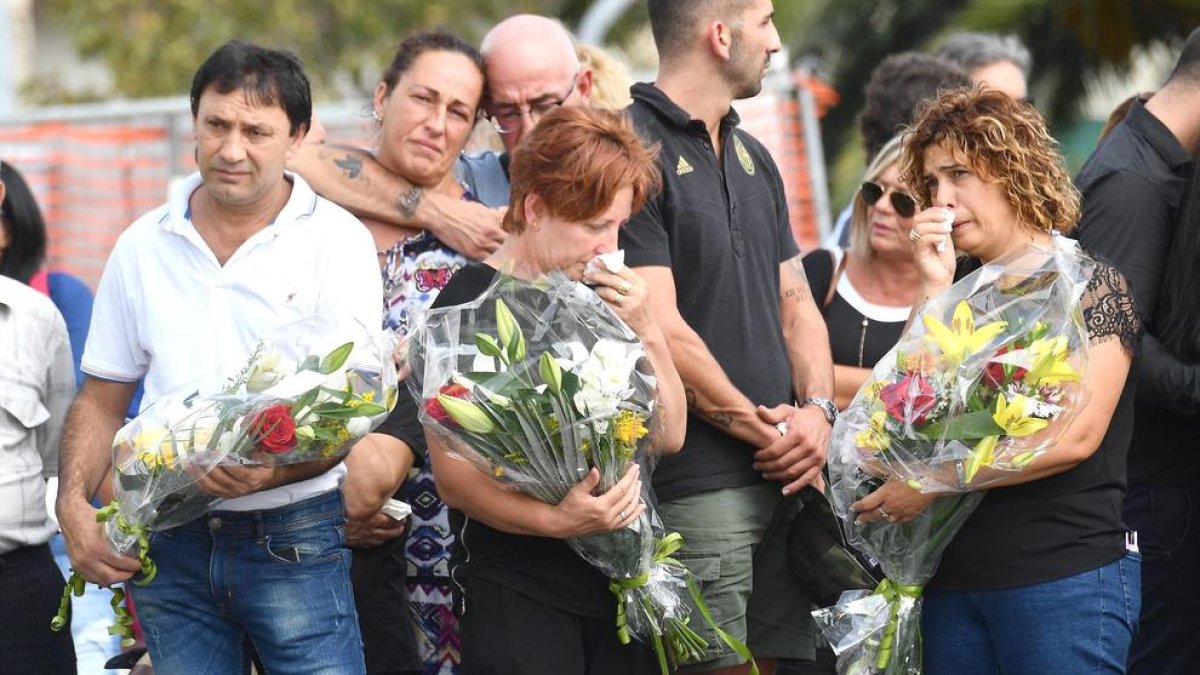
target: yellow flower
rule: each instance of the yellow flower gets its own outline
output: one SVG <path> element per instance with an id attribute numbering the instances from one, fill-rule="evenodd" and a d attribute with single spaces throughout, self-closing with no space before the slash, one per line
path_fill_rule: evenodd
<path id="1" fill-rule="evenodd" d="M 972 311 L 965 301 L 960 301 L 954 311 L 950 327 L 946 326 L 934 317 L 927 315 L 921 317 L 927 331 L 924 337 L 937 346 L 952 364 L 956 365 L 968 356 L 981 350 L 1007 327 L 1007 323 L 1003 321 L 993 322 L 977 329 Z"/>
<path id="2" fill-rule="evenodd" d="M 1074 370 L 1068 362 L 1068 345 L 1066 337 L 1060 335 L 1053 338 L 1045 338 L 1034 341 L 1029 348 L 1031 355 L 1031 367 L 1025 378 L 1027 382 L 1035 386 L 1042 384 L 1056 385 L 1066 381 L 1075 381 L 1079 379 L 1079 373 Z"/>
<path id="3" fill-rule="evenodd" d="M 1048 420 L 1026 416 L 1025 410 L 1029 407 L 1030 399 L 1024 395 L 1014 394 L 1011 401 L 1007 401 L 1004 395 L 997 396 L 996 407 L 993 419 L 1004 431 L 1007 435 L 1019 437 L 1027 436 L 1042 430 L 1048 426 Z"/>
<path id="4" fill-rule="evenodd" d="M 870 418 L 870 426 L 856 434 L 855 439 L 857 447 L 878 451 L 886 450 L 890 445 L 890 440 L 886 432 L 885 424 L 887 416 L 885 411 L 879 410 L 872 414 Z"/>
<path id="5" fill-rule="evenodd" d="M 995 450 L 999 440 L 999 436 L 988 436 L 980 440 L 967 460 L 964 470 L 964 475 L 966 483 L 971 483 L 976 475 L 979 469 L 986 466 L 991 466 L 995 460 Z"/>
<path id="6" fill-rule="evenodd" d="M 630 410 L 623 410 L 617 414 L 613 424 L 613 431 L 614 437 L 617 442 L 627 446 L 632 446 L 640 439 L 648 435 L 648 430 L 643 423 L 644 419 L 642 415 Z"/>

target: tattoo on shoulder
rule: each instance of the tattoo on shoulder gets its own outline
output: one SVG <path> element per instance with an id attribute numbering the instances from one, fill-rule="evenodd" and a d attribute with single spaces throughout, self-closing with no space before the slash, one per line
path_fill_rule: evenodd
<path id="1" fill-rule="evenodd" d="M 697 396 L 695 390 L 689 387 L 685 389 L 685 400 L 688 408 L 705 419 L 714 424 L 723 427 L 728 427 L 732 426 L 733 418 L 731 414 L 714 411 L 707 411 L 699 407 L 697 403 Z"/>
<path id="2" fill-rule="evenodd" d="M 343 158 L 335 159 L 335 163 L 344 173 L 349 179 L 356 179 L 360 177 L 362 171 L 363 163 L 361 159 L 352 155 L 345 155 Z"/>

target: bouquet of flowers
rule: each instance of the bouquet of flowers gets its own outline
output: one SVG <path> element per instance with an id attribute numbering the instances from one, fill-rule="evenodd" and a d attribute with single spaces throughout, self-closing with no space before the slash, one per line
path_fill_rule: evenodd
<path id="1" fill-rule="evenodd" d="M 600 473 L 599 495 L 613 487 L 635 461 L 648 476 L 656 459 L 650 450 L 656 422 L 656 382 L 639 339 L 591 290 L 558 274 L 533 283 L 503 275 L 473 303 L 428 311 L 414 336 L 409 355 L 415 376 L 408 380 L 415 398 L 422 403 L 422 421 L 447 447 L 507 487 L 521 491 L 555 505 L 594 468 Z M 617 631 L 622 644 L 635 636 L 653 646 L 664 674 L 679 664 L 700 659 L 707 644 L 688 624 L 695 611 L 713 624 L 689 570 L 671 556 L 683 545 L 679 534 L 665 534 L 645 492 L 646 510 L 634 523 L 617 531 L 567 540 L 572 549 L 611 578 L 610 589 L 617 598 Z M 719 630 L 718 635 L 751 662 L 746 646 Z"/>
<path id="2" fill-rule="evenodd" d="M 1088 342 L 1080 301 L 1095 265 L 1071 241 L 1056 237 L 1051 247 L 1032 246 L 982 267 L 921 308 L 912 326 L 877 367 L 834 427 L 828 463 L 832 500 L 853 545 L 880 563 L 887 578 L 872 592 L 849 591 L 836 606 L 813 613 L 839 657 L 839 673 L 921 673 L 920 598 L 922 588 L 934 574 L 943 551 L 984 496 L 977 490 L 1024 468 L 1053 444 L 1086 402 L 1081 381 L 1087 370 Z M 857 523 L 851 505 L 889 480 L 905 481 L 911 488 L 940 495 L 922 515 L 907 523 Z"/>
<path id="3" fill-rule="evenodd" d="M 149 533 L 173 528 L 203 516 L 218 499 L 200 490 L 197 482 L 218 466 L 286 465 L 345 456 L 355 442 L 381 423 L 396 403 L 397 383 L 389 335 L 382 331 L 361 329 L 359 344 L 348 342 L 332 347 L 325 320 L 315 317 L 287 326 L 276 340 L 260 340 L 240 372 L 229 379 L 221 392 L 203 396 L 198 392 L 162 397 L 119 430 L 113 441 L 114 502 L 98 511 L 97 520 L 104 523 L 107 538 L 116 551 L 138 556 L 143 566 L 136 585 L 150 584 L 156 573 L 149 546 Z M 65 624 L 70 595 L 83 595 L 84 579 L 73 572 L 51 628 L 59 631 Z M 118 623 L 109 632 L 131 638 L 131 617 L 120 604 L 124 592 L 115 589 L 113 604 Z"/>

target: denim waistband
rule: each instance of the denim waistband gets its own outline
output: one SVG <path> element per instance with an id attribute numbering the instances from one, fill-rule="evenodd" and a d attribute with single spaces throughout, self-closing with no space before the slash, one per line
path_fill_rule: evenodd
<path id="1" fill-rule="evenodd" d="M 229 511 L 215 510 L 180 527 L 179 529 L 201 530 L 224 536 L 247 536 L 260 537 L 273 530 L 325 523 L 340 524 L 344 521 L 344 506 L 340 489 L 331 491 L 294 503 L 267 510 Z"/>

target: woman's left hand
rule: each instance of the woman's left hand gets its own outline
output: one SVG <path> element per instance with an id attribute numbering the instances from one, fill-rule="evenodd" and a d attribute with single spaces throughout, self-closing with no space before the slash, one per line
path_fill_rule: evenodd
<path id="1" fill-rule="evenodd" d="M 585 276 L 586 281 L 595 285 L 594 290 L 633 331 L 642 337 L 655 323 L 648 307 L 646 283 L 638 274 L 628 267 L 624 267 L 618 272 L 598 270 Z"/>
<path id="2" fill-rule="evenodd" d="M 902 481 L 892 479 L 866 497 L 851 505 L 852 509 L 858 513 L 856 523 L 871 523 L 883 520 L 894 523 L 904 523 L 913 520 L 926 510 L 937 495 L 923 493 L 912 488 Z"/>

